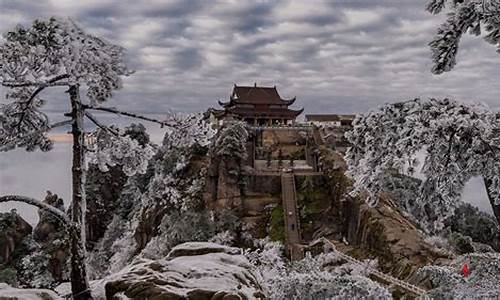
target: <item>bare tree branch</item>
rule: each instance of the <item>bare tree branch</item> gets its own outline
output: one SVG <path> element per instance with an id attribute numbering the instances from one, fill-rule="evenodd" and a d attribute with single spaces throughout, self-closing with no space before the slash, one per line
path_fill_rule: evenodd
<path id="1" fill-rule="evenodd" d="M 25 105 L 22 112 L 18 123 L 17 126 L 20 127 L 26 115 L 26 111 L 28 110 L 36 96 L 48 86 L 46 85 L 44 86 L 40 86 L 32 93 L 30 97 L 27 101 L 22 103 Z M 64 79 L 69 78 L 69 74 L 63 74 L 54 77 L 46 81 L 47 84 L 51 84 L 55 83 L 60 80 Z M 2 85 L 7 86 L 4 81 L 3 83 L 2 81 Z"/>
<path id="2" fill-rule="evenodd" d="M 48 80 L 47 83 L 53 83 L 63 79 L 65 79 L 69 77 L 69 75 L 65 74 L 54 77 Z M 40 87 L 36 90 L 35 90 L 28 100 L 28 102 L 31 102 L 34 98 L 37 95 L 46 87 Z"/>
<path id="3" fill-rule="evenodd" d="M 7 142 L 4 144 L 0 144 L 0 152 L 2 152 L 8 150 L 12 147 L 14 146 L 20 141 L 27 138 L 43 133 L 49 131 L 54 128 L 72 124 L 73 120 L 66 120 L 64 121 L 58 122 L 51 125 L 47 128 L 43 128 L 32 132 L 31 133 L 20 138 L 17 138 Z"/>
<path id="4" fill-rule="evenodd" d="M 116 136 L 119 136 L 119 133 L 111 128 L 99 122 L 95 116 L 89 112 L 87 111 L 84 112 L 84 113 L 86 117 L 90 120 L 97 126 L 102 129 L 111 133 Z"/>
<path id="5" fill-rule="evenodd" d="M 160 124 L 162 127 L 165 126 L 176 128 L 182 125 L 177 122 L 173 124 L 169 122 L 162 121 L 152 118 L 128 112 L 120 111 L 115 108 L 107 107 L 95 106 L 83 105 L 84 109 L 88 109 L 102 111 L 122 115 L 147 121 Z"/>
<path id="6" fill-rule="evenodd" d="M 16 195 L 6 195 L 4 196 L 0 196 L 0 203 L 5 202 L 9 202 L 13 201 L 16 202 L 20 202 L 35 206 L 39 208 L 47 211 L 66 225 L 71 225 L 72 223 L 64 212 L 48 204 L 36 199 L 24 196 Z"/>

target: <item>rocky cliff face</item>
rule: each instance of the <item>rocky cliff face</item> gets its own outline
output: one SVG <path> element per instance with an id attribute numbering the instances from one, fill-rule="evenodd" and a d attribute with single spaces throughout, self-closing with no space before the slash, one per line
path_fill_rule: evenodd
<path id="1" fill-rule="evenodd" d="M 39 210 L 39 221 L 34 231 L 33 236 L 34 240 L 39 243 L 42 249 L 47 252 L 49 257 L 48 270 L 56 282 L 61 282 L 66 279 L 64 276 L 67 271 L 66 263 L 69 256 L 68 249 L 68 244 L 66 243 L 65 230 L 61 222 L 48 213 L 42 210 Z M 62 198 L 59 198 L 57 194 L 52 194 L 49 190 L 43 202 L 44 202 L 61 210 L 61 211 L 65 211 L 64 202 Z"/>
<path id="2" fill-rule="evenodd" d="M 242 206 L 242 167 L 241 162 L 234 158 L 228 157 L 220 157 L 211 152 L 210 157 L 210 164 L 209 162 L 205 187 L 204 200 L 206 207 L 216 210 L 221 210 L 228 209 L 237 212 L 241 212 Z"/>
<path id="3" fill-rule="evenodd" d="M 382 270 L 399 278 L 409 278 L 423 265 L 444 263 L 450 259 L 425 241 L 425 236 L 403 213 L 399 202 L 394 201 L 389 195 L 383 195 L 378 206 L 373 208 L 364 203 L 361 197 L 353 198 L 348 195 L 350 182 L 344 173 L 347 167 L 341 155 L 322 146 L 320 163 L 324 172 L 324 176 L 295 176 L 301 222 L 302 239 L 304 244 L 323 236 L 341 243 L 340 247 L 353 256 L 363 259 L 378 258 Z M 269 177 L 264 178 L 257 176 L 249 175 L 250 180 L 245 195 L 241 196 L 241 207 L 239 203 L 240 196 L 239 191 L 230 195 L 238 199 L 238 205 L 234 205 L 235 201 L 222 201 L 218 195 L 228 195 L 232 190 L 238 188 L 237 181 L 230 181 L 232 174 L 218 171 L 213 174 L 214 179 L 225 184 L 217 189 L 214 209 L 233 210 L 248 226 L 249 231 L 254 237 L 261 238 L 269 235 L 274 239 L 284 241 L 282 215 L 279 176 L 276 181 Z M 345 245 L 342 240 L 346 241 L 349 245 Z"/>
<path id="4" fill-rule="evenodd" d="M 2 214 L 0 222 L 0 263 L 4 265 L 0 267 L 0 281 L 7 282 L 15 286 L 19 284 L 26 286 L 41 287 L 52 287 L 55 283 L 67 280 L 67 269 L 66 264 L 68 256 L 67 246 L 65 234 L 65 230 L 60 222 L 50 214 L 43 210 L 39 210 L 39 221 L 34 230 L 32 232 L 32 227 L 16 213 Z M 64 212 L 64 204 L 62 199 L 49 191 L 43 202 L 56 207 Z M 5 272 L 11 272 L 7 276 Z M 3 277 L 11 277 L 6 279 Z"/>
<path id="5" fill-rule="evenodd" d="M 21 244 L 24 238 L 30 235 L 32 231 L 32 226 L 22 218 L 14 211 L 8 213 L 0 213 L 0 263 L 5 264 L 9 264 L 13 258 L 13 254 L 18 248 Z"/>
<path id="6" fill-rule="evenodd" d="M 394 202 L 386 195 L 382 195 L 378 207 L 371 207 L 357 199 L 353 199 L 353 203 L 348 219 L 347 236 L 350 247 L 346 247 L 349 253 L 362 258 L 378 258 L 381 270 L 402 279 L 410 278 L 418 268 L 430 264 L 440 264 L 448 262 L 452 257 L 443 254 L 435 250 L 433 246 L 427 243 L 423 234 L 409 221 L 402 214 Z"/>
<path id="7" fill-rule="evenodd" d="M 240 184 L 241 176 L 241 167 L 236 161 L 232 160 L 220 160 L 218 164 L 218 172 L 217 188 L 215 206 L 217 208 L 224 208 L 233 210 L 237 211 L 241 209 L 242 201 L 241 188 Z"/>
<path id="8" fill-rule="evenodd" d="M 160 234 L 160 226 L 169 213 L 179 213 L 184 211 L 197 212 L 204 212 L 205 210 L 203 195 L 208 180 L 207 171 L 209 160 L 206 147 L 193 152 L 186 156 L 182 162 L 182 168 L 172 173 L 162 173 L 163 171 L 156 170 L 156 174 L 152 176 L 146 186 L 146 191 L 141 197 L 142 203 L 138 203 L 139 208 L 136 228 L 134 230 L 134 238 L 137 244 L 136 252 L 139 253 L 152 239 Z M 159 156 L 156 161 L 152 163 L 161 166 L 166 164 L 169 158 L 167 153 L 167 155 Z"/>
<path id="9" fill-rule="evenodd" d="M 146 175 L 127 179 L 125 183 L 119 170 L 112 171 L 91 183 L 88 223 L 88 233 L 91 242 L 108 239 L 91 253 L 100 259 L 93 263 L 104 265 L 103 271 L 93 278 L 101 278 L 109 274 L 109 265 L 118 260 L 116 271 L 140 256 L 134 264 L 107 278 L 106 293 L 109 298 L 122 293 L 132 298 L 163 299 L 251 299 L 262 296 L 260 287 L 246 260 L 233 248 L 204 243 L 189 243 L 175 247 L 165 259 L 165 254 L 177 244 L 192 240 L 206 241 L 221 233 L 233 234 L 233 238 L 222 241 L 242 246 L 243 230 L 256 238 L 270 237 L 276 240 L 284 240 L 280 177 L 257 176 L 243 167 L 242 157 L 213 154 L 209 147 L 176 149 L 163 147 L 151 162 Z M 370 207 L 363 202 L 362 196 L 355 198 L 348 195 L 350 184 L 345 175 L 346 164 L 340 155 L 325 147 L 320 147 L 322 176 L 295 176 L 304 244 L 322 236 L 334 241 L 340 250 L 360 259 L 377 258 L 381 270 L 402 279 L 413 280 L 415 272 L 420 266 L 443 263 L 450 259 L 426 242 L 425 237 L 405 215 L 394 195 L 382 195 L 378 207 Z M 31 227 L 20 219 L 8 224 L 14 229 L 0 231 L 0 256 L 7 262 L 19 243 L 31 233 Z M 40 222 L 35 230 L 35 237 L 40 244 L 47 245 L 59 238 L 57 233 L 62 231 L 58 223 L 41 212 Z M 62 280 L 65 256 L 64 243 L 50 249 L 50 271 L 56 280 Z M 63 209 L 61 200 L 55 195 L 49 195 L 45 201 Z M 156 255 L 154 260 L 145 260 L 147 250 Z M 110 226 L 111 219 L 119 220 Z M 241 221 L 245 226 L 235 225 Z"/>
<path id="10" fill-rule="evenodd" d="M 92 165 L 89 169 L 86 185 L 87 201 L 86 232 L 88 250 L 93 249 L 94 244 L 98 242 L 103 236 L 116 211 L 120 204 L 118 202 L 120 195 L 127 180 L 127 177 L 119 166 L 110 167 L 108 172 L 101 172 L 96 165 Z"/>
<path id="11" fill-rule="evenodd" d="M 58 233 L 64 230 L 60 222 L 51 215 L 43 210 L 39 210 L 38 213 L 39 217 L 39 221 L 35 228 L 33 235 L 36 241 L 43 243 L 53 240 Z M 57 194 L 52 194 L 49 190 L 43 202 L 59 209 L 62 211 L 65 211 L 64 203 L 63 199 L 59 198 Z"/>

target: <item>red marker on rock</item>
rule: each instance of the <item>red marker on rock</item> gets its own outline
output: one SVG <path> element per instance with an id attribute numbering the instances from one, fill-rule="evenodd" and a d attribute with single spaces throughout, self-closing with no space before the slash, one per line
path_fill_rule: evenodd
<path id="1" fill-rule="evenodd" d="M 461 274 L 465 277 L 469 277 L 468 276 L 470 273 L 470 271 L 467 263 L 465 263 L 462 268 L 461 270 Z"/>

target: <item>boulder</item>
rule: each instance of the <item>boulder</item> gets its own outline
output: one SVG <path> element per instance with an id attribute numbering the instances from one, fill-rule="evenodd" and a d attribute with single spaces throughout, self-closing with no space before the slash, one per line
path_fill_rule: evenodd
<path id="1" fill-rule="evenodd" d="M 44 289 L 22 289 L 14 288 L 4 283 L 0 283 L 0 300 L 27 300 L 25 299 L 34 300 L 54 300 L 63 299 L 54 292 L 50 290 Z"/>
<path id="2" fill-rule="evenodd" d="M 212 253 L 224 253 L 232 255 L 237 255 L 242 253 L 240 248 L 226 246 L 213 243 L 205 242 L 190 242 L 188 243 L 184 243 L 173 248 L 167 256 L 171 258 L 185 256 L 195 256 L 207 254 Z"/>
<path id="3" fill-rule="evenodd" d="M 254 299 L 264 298 L 262 290 L 251 270 L 251 265 L 241 253 L 240 249 L 209 243 L 186 243 L 176 246 L 165 259 L 157 260 L 141 260 L 112 276 L 105 285 L 106 298 L 109 299 L 122 294 L 129 298 L 138 299 L 163 299 L 167 300 L 174 299 L 189 299 L 206 300 Z"/>

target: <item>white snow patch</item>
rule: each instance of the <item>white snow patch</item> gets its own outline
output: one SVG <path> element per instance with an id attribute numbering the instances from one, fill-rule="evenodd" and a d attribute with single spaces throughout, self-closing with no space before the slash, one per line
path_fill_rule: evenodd
<path id="1" fill-rule="evenodd" d="M 35 300 L 50 300 L 63 299 L 54 292 L 50 290 L 44 289 L 22 289 L 14 288 L 5 283 L 0 283 L 0 297 L 3 299 L 12 299 Z"/>

